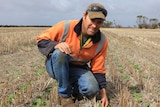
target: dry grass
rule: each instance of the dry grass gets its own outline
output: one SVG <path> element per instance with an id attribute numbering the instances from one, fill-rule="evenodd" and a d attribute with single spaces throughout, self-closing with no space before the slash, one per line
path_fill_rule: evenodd
<path id="1" fill-rule="evenodd" d="M 109 43 L 108 56 L 106 60 L 107 78 L 107 94 L 110 100 L 110 107 L 159 107 L 160 103 L 160 64 L 160 43 L 159 45 L 160 37 L 160 30 L 158 29 L 153 30 L 147 29 L 101 29 L 106 33 Z M 42 32 L 45 28 L 0 28 L 0 71 L 1 75 L 0 80 L 0 107 L 29 107 L 58 107 L 58 98 L 56 95 L 57 90 L 56 88 L 57 82 L 51 81 L 49 77 L 45 71 L 45 67 L 44 62 L 45 58 L 39 53 L 36 46 L 35 37 Z M 100 107 L 99 103 L 95 103 L 95 101 L 86 101 L 78 105 L 85 107 L 93 106 L 96 107 Z"/>
<path id="2" fill-rule="evenodd" d="M 0 31 L 0 54 L 13 53 L 16 51 L 23 50 L 29 50 L 31 46 L 35 45 L 35 36 L 39 34 L 43 29 L 47 29 L 45 28 L 33 28 L 35 27 L 31 28 L 16 28 L 12 27 L 14 28 L 1 28 Z"/>
<path id="3" fill-rule="evenodd" d="M 160 67 L 160 59 L 160 55 L 159 57 L 160 51 L 159 43 L 160 39 L 160 31 L 159 29 L 153 30 L 147 29 L 104 29 L 104 32 L 109 35 L 107 35 L 109 42 L 109 53 L 107 61 L 108 77 L 112 78 L 108 78 L 115 86 L 117 90 L 117 95 L 119 99 L 119 103 L 118 106 L 123 107 L 154 107 L 158 106 L 158 104 L 160 96 L 160 86 L 158 85 L 160 82 L 160 73 L 159 75 Z"/>

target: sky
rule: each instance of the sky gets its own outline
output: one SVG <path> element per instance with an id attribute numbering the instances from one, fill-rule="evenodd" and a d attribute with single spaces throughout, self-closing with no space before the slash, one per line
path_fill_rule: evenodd
<path id="1" fill-rule="evenodd" d="M 146 16 L 148 18 L 155 18 L 159 20 L 160 22 L 160 0 L 0 0 L 0 25 L 53 25 L 62 20 L 70 20 L 81 19 L 82 16 L 88 5 L 95 2 L 103 4 L 106 9 L 108 13 L 107 18 L 106 16 L 106 21 L 110 21 L 120 25 L 124 27 L 130 27 L 137 26 L 136 20 L 138 15 Z"/>

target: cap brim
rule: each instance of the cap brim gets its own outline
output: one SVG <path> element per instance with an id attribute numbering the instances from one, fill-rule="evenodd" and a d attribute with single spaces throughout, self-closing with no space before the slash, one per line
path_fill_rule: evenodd
<path id="1" fill-rule="evenodd" d="M 89 18 L 92 19 L 98 18 L 106 20 L 105 19 L 106 17 L 105 16 L 102 12 L 88 12 Z"/>

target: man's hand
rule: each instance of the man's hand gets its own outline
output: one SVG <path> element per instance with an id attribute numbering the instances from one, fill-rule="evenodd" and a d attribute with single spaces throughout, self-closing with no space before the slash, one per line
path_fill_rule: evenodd
<path id="1" fill-rule="evenodd" d="M 100 91 L 101 101 L 102 107 L 108 107 L 109 101 L 108 103 L 108 99 L 106 95 L 106 89 L 102 88 Z"/>
<path id="2" fill-rule="evenodd" d="M 70 54 L 71 52 L 71 50 L 69 46 L 66 42 L 63 42 L 59 43 L 53 48 L 58 49 L 62 52 L 67 53 L 65 54 Z"/>

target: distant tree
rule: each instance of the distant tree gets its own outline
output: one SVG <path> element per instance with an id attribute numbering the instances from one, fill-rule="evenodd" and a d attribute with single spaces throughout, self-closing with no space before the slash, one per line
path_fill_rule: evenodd
<path id="1" fill-rule="evenodd" d="M 149 20 L 150 24 L 156 24 L 158 21 L 158 19 L 154 18 L 152 18 Z"/>
<path id="2" fill-rule="evenodd" d="M 115 22 L 117 21 L 113 20 L 113 27 L 117 28 L 121 28 L 122 26 L 119 24 Z"/>
<path id="3" fill-rule="evenodd" d="M 150 26 L 152 29 L 158 28 L 158 19 L 154 18 L 152 18 L 149 20 Z"/>
<path id="4" fill-rule="evenodd" d="M 143 19 L 142 21 L 143 17 L 144 16 L 140 15 L 138 16 L 137 17 L 137 22 L 138 28 L 143 28 L 142 24 L 143 26 Z"/>
<path id="5" fill-rule="evenodd" d="M 109 28 L 114 27 L 112 25 L 114 24 L 110 21 L 104 21 L 103 25 L 101 26 L 105 28 Z"/>
<path id="6" fill-rule="evenodd" d="M 141 17 L 143 18 L 143 24 L 146 24 L 148 20 L 149 19 L 145 16 Z"/>
<path id="7" fill-rule="evenodd" d="M 150 19 L 145 16 L 140 15 L 138 16 L 137 17 L 137 21 L 136 21 L 139 29 L 140 28 L 150 28 L 154 29 L 160 27 L 160 25 L 158 23 L 158 19 L 154 18 L 152 18 Z"/>
<path id="8" fill-rule="evenodd" d="M 139 28 L 148 28 L 149 26 L 147 22 L 148 22 L 148 18 L 145 16 L 140 15 L 138 16 L 137 17 L 137 23 Z"/>
<path id="9" fill-rule="evenodd" d="M 148 18 L 145 16 L 143 16 L 143 20 L 142 27 L 145 28 L 149 28 L 149 24 L 146 22 L 148 22 Z"/>
<path id="10" fill-rule="evenodd" d="M 117 28 L 121 28 L 123 27 L 119 24 L 118 24 L 114 27 Z"/>
<path id="11" fill-rule="evenodd" d="M 157 23 L 157 24 L 160 29 L 160 22 Z"/>
<path id="12" fill-rule="evenodd" d="M 140 23 L 141 25 L 143 21 L 142 20 L 143 16 L 142 15 L 138 15 L 140 16 L 137 16 L 137 22 L 138 26 Z"/>

